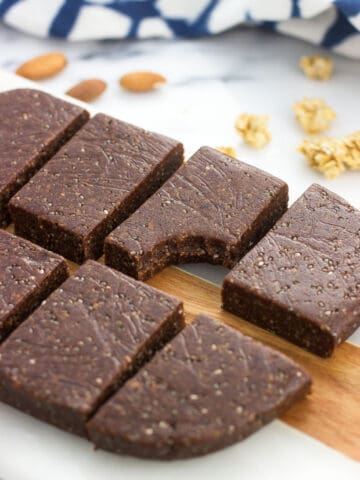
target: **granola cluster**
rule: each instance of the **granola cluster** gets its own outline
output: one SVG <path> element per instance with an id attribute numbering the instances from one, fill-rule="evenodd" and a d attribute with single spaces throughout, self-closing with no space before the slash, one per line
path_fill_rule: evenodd
<path id="1" fill-rule="evenodd" d="M 300 60 L 299 65 L 308 78 L 318 80 L 328 80 L 332 76 L 333 72 L 333 62 L 331 58 L 323 56 L 317 55 L 311 56 L 303 56 Z"/>
<path id="2" fill-rule="evenodd" d="M 307 162 L 310 167 L 323 173 L 327 178 L 331 179 L 336 177 L 345 170 L 345 167 L 343 159 L 345 155 L 345 150 L 341 141 L 330 137 L 319 137 L 314 139 L 308 138 L 304 139 L 303 142 L 298 149 L 307 158 Z"/>
<path id="3" fill-rule="evenodd" d="M 346 156 L 345 161 L 346 167 L 352 170 L 356 170 L 360 169 L 360 130 L 344 137 L 343 142 L 346 149 Z"/>
<path id="4" fill-rule="evenodd" d="M 332 179 L 336 177 L 347 169 L 355 170 L 360 169 L 360 130 L 340 139 L 328 137 L 308 138 L 304 139 L 303 143 L 299 147 L 299 151 L 304 154 L 310 167 L 324 174 L 327 178 Z"/>
<path id="5" fill-rule="evenodd" d="M 329 129 L 331 125 L 331 121 L 336 118 L 336 114 L 328 104 L 324 100 L 317 98 L 304 98 L 303 100 L 294 104 L 293 108 L 297 120 L 303 129 L 303 130 L 312 135 L 320 133 Z"/>
<path id="6" fill-rule="evenodd" d="M 329 179 L 335 178 L 346 170 L 360 170 L 360 130 L 340 138 L 324 136 L 320 137 L 305 138 L 298 149 L 306 158 L 309 167 L 322 173 Z M 337 116 L 334 110 L 321 98 L 302 98 L 304 99 L 293 104 L 293 109 L 297 121 L 304 131 L 310 135 L 317 135 L 329 129 L 332 122 Z M 271 141 L 272 136 L 268 126 L 269 116 L 244 113 L 236 117 L 235 128 L 247 144 L 258 149 L 262 148 Z M 319 55 L 302 56 L 299 64 L 301 68 L 309 78 L 319 80 L 327 80 L 333 75 L 333 62 L 331 58 Z M 221 146 L 216 149 L 230 156 L 236 157 L 236 152 L 234 148 L 226 146 Z"/>
<path id="7" fill-rule="evenodd" d="M 268 125 L 269 117 L 265 116 L 243 113 L 237 117 L 235 127 L 237 131 L 242 137 L 246 143 L 258 149 L 263 148 L 272 138 Z"/>

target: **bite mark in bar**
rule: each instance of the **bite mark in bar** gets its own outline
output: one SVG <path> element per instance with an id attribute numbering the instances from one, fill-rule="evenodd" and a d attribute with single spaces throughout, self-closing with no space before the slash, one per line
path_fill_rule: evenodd
<path id="1" fill-rule="evenodd" d="M 206 262 L 232 268 L 243 255 L 268 231 L 287 208 L 288 194 L 287 185 L 281 180 L 254 167 L 241 162 L 208 147 L 203 147 L 192 156 L 189 161 L 170 178 L 158 192 L 107 237 L 105 244 L 105 260 L 107 264 L 141 280 L 149 278 L 169 264 L 178 264 L 188 262 Z"/>

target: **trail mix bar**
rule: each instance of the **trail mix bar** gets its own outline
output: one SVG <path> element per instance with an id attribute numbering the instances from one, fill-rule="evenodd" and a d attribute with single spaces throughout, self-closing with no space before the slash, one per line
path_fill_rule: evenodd
<path id="1" fill-rule="evenodd" d="M 225 279 L 223 287 L 223 303 L 225 309 L 277 334 L 310 351 L 324 357 L 330 356 L 336 346 L 347 338 L 360 324 L 360 212 L 356 210 L 344 200 L 321 186 L 314 184 L 303 194 L 273 228 L 241 261 Z"/>
<path id="2" fill-rule="evenodd" d="M 262 236 L 287 209 L 288 189 L 284 182 L 260 170 L 210 148 L 205 147 L 198 150 L 185 165 L 151 198 L 136 212 L 109 235 L 105 243 L 105 256 L 107 264 L 141 280 L 147 279 L 170 263 L 199 262 L 206 262 L 232 268 L 237 262 Z"/>
<path id="3" fill-rule="evenodd" d="M 176 141 L 160 135 L 149 132 L 99 113 L 83 127 L 12 200 L 10 204 L 11 214 L 15 224 L 16 233 L 79 263 L 86 259 L 99 257 L 102 252 L 104 238 L 117 225 L 125 219 L 145 201 L 183 162 L 183 146 Z"/>
<path id="4" fill-rule="evenodd" d="M 178 300 L 93 261 L 88 261 L 41 305 L 0 347 L 0 399 L 5 402 L 47 422 L 74 433 L 85 435 L 84 425 L 88 418 L 107 397 L 114 390 L 131 375 L 159 348 L 183 327 L 182 303 Z"/>
<path id="5" fill-rule="evenodd" d="M 87 425 L 90 438 L 98 448 L 144 457 L 166 459 L 202 455 L 222 448 L 243 439 L 269 422 L 308 392 L 311 381 L 307 373 L 285 356 L 208 317 L 200 315 L 158 353 L 154 358 L 103 405 Z"/>
<path id="6" fill-rule="evenodd" d="M 8 201 L 88 119 L 88 112 L 81 108 L 42 92 L 30 89 L 18 89 L 9 91 L 0 94 L 0 110 L 1 114 L 0 127 L 0 225 L 6 226 L 9 222 Z"/>
<path id="7" fill-rule="evenodd" d="M 14 329 L 56 288 L 67 278 L 68 274 L 65 260 L 61 257 L 7 232 L 0 230 L 0 343 Z"/>

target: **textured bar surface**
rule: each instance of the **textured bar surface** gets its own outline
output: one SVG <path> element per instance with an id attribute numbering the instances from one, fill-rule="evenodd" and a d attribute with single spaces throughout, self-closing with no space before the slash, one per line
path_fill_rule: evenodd
<path id="1" fill-rule="evenodd" d="M 84 424 L 89 417 L 111 392 L 134 372 L 159 348 L 183 327 L 182 302 L 151 287 L 140 283 L 92 260 L 86 263 L 42 304 L 0 347 L 0 399 L 40 419 L 77 434 L 85 435 Z"/>
<path id="2" fill-rule="evenodd" d="M 104 404 L 88 424 L 89 437 L 97 447 L 120 453 L 126 453 L 142 457 L 166 459 L 196 456 L 220 449 L 246 437 L 267 423 L 308 392 L 311 382 L 307 373 L 285 356 L 243 335 L 239 332 L 208 317 L 200 315 L 157 354 L 134 378 L 130 380 Z"/>
<path id="3" fill-rule="evenodd" d="M 270 331 L 282 336 L 298 345 L 324 357 L 330 356 L 336 346 L 347 338 L 360 324 L 360 212 L 356 210 L 340 197 L 318 185 L 314 184 L 301 196 L 274 227 L 241 261 L 225 279 L 223 289 L 223 304 L 225 309 Z"/>
<path id="4" fill-rule="evenodd" d="M 66 279 L 68 275 L 66 262 L 63 258 L 10 233 L 0 230 L 0 343 L 14 329 L 56 288 Z"/>
<path id="5" fill-rule="evenodd" d="M 107 264 L 141 280 L 147 279 L 170 263 L 206 262 L 232 268 L 246 251 L 270 228 L 286 209 L 288 197 L 287 185 L 282 181 L 260 170 L 210 148 L 203 147 L 150 199 L 136 212 L 108 236 L 105 243 L 105 260 Z"/>
<path id="6" fill-rule="evenodd" d="M 39 91 L 30 89 L 14 89 L 0 94 L 0 143 L 1 147 L 0 154 L 0 225 L 6 226 L 10 220 L 7 204 L 9 200 L 76 131 L 88 120 L 88 114 L 84 109 Z"/>
<path id="7" fill-rule="evenodd" d="M 79 263 L 89 258 L 96 258 L 101 255 L 105 236 L 117 225 L 125 219 L 149 197 L 183 162 L 183 146 L 176 141 L 160 135 L 149 132 L 99 113 L 86 124 L 53 158 L 12 200 L 10 204 L 11 214 L 14 220 L 16 233 Z"/>

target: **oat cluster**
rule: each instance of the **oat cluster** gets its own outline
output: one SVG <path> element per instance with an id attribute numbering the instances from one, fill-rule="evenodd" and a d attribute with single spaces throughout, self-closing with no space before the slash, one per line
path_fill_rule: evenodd
<path id="1" fill-rule="evenodd" d="M 312 135 L 323 132 L 329 129 L 332 121 L 336 118 L 336 114 L 333 110 L 324 100 L 317 98 L 304 98 L 303 100 L 294 104 L 293 109 L 297 120 L 303 130 Z"/>
<path id="2" fill-rule="evenodd" d="M 257 149 L 263 148 L 267 143 L 269 143 L 272 137 L 270 131 L 268 127 L 268 123 L 269 119 L 268 116 L 262 115 L 258 115 L 243 113 L 237 117 L 235 125 L 236 130 L 242 137 L 246 143 Z"/>
<path id="3" fill-rule="evenodd" d="M 311 56 L 305 56 L 301 57 L 299 65 L 308 78 L 318 80 L 328 80 L 332 76 L 333 72 L 333 62 L 331 58 L 323 56 L 317 55 L 313 55 Z"/>
<path id="4" fill-rule="evenodd" d="M 347 169 L 355 170 L 360 169 L 360 130 L 340 139 L 329 137 L 306 138 L 299 147 L 299 151 L 304 154 L 310 167 L 324 174 L 327 178 L 332 179 L 336 177 Z"/>
<path id="5" fill-rule="evenodd" d="M 356 170 L 360 169 L 360 130 L 344 137 L 343 142 L 346 150 L 346 154 L 345 161 L 346 167 L 352 170 Z"/>
<path id="6" fill-rule="evenodd" d="M 313 139 L 309 138 L 305 138 L 298 149 L 307 159 L 309 167 L 319 171 L 325 175 L 329 179 L 336 177 L 345 170 L 345 166 L 343 160 L 345 153 L 344 146 L 340 140 L 329 137 L 319 137 Z"/>

